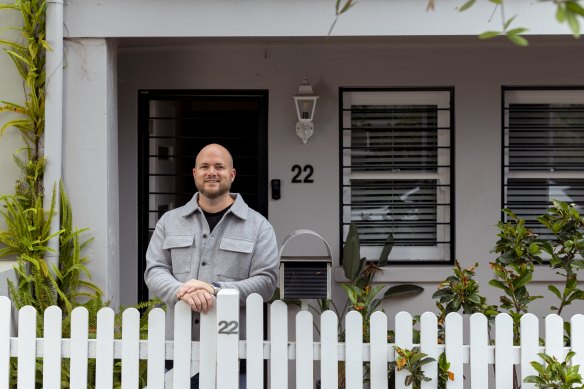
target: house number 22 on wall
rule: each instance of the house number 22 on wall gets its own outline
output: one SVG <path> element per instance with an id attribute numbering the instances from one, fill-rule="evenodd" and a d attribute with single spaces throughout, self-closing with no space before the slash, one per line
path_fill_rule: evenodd
<path id="1" fill-rule="evenodd" d="M 313 176 L 314 170 L 313 166 L 309 164 L 302 166 L 296 164 L 292 166 L 291 171 L 295 173 L 292 179 L 291 183 L 312 183 L 315 181 L 311 177 Z"/>

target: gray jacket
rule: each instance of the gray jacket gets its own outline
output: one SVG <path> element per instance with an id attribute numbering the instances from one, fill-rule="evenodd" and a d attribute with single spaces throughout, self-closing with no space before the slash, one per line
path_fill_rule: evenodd
<path id="1" fill-rule="evenodd" d="M 233 288 L 239 291 L 241 304 L 252 293 L 258 293 L 266 300 L 270 299 L 277 285 L 278 267 L 278 250 L 276 237 L 272 226 L 264 217 L 247 206 L 239 194 L 230 194 L 236 200 L 211 233 L 205 217 L 198 203 L 198 192 L 186 205 L 167 212 L 159 220 L 149 244 L 146 257 L 145 281 L 151 293 L 162 299 L 167 305 L 166 337 L 172 339 L 173 329 L 174 306 L 177 301 L 176 292 L 183 282 L 193 279 L 209 282 L 219 282 L 223 288 Z M 193 313 L 193 339 L 197 340 L 199 335 L 199 313 Z M 245 336 L 243 309 L 240 314 L 241 337 Z"/>

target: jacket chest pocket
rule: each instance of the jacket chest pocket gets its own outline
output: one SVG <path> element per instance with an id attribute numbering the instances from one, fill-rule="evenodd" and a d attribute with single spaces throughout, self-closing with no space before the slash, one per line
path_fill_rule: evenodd
<path id="1" fill-rule="evenodd" d="M 167 235 L 163 244 L 163 249 L 170 250 L 172 265 L 172 272 L 176 275 L 188 275 L 191 270 L 192 258 L 194 254 L 194 235 Z"/>
<path id="2" fill-rule="evenodd" d="M 220 247 L 221 257 L 225 259 L 220 264 L 217 269 L 217 274 L 220 278 L 220 280 L 241 280 L 249 277 L 250 264 L 253 251 L 255 245 L 255 241 L 239 238 L 223 237 L 221 240 Z"/>

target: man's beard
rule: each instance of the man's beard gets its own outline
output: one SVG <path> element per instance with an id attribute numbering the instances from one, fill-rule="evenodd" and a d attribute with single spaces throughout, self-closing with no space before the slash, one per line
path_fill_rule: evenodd
<path id="1" fill-rule="evenodd" d="M 220 184 L 217 188 L 209 190 L 205 189 L 204 183 L 199 187 L 198 185 L 197 188 L 200 194 L 210 199 L 213 199 L 218 198 L 224 195 L 229 192 L 230 188 L 230 185 L 226 185 Z"/>

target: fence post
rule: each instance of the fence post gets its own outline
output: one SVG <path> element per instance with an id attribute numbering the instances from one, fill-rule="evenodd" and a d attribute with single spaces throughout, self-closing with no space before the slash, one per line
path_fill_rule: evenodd
<path id="1" fill-rule="evenodd" d="M 571 345 L 572 349 L 576 354 L 572 360 L 572 365 L 584 365 L 584 336 L 582 336 L 584 329 L 584 315 L 580 314 L 577 314 L 572 317 L 571 322 Z"/>
<path id="2" fill-rule="evenodd" d="M 239 333 L 240 329 L 239 316 L 239 291 L 232 289 L 223 289 L 218 292 L 217 306 L 217 389 L 235 389 L 239 387 Z"/>
<path id="3" fill-rule="evenodd" d="M 57 306 L 49 306 L 44 312 L 44 322 L 43 345 L 44 354 L 43 355 L 43 389 L 59 389 L 61 386 L 62 350 L 61 352 L 62 334 L 62 322 L 63 318 L 61 309 Z"/>
<path id="4" fill-rule="evenodd" d="M 445 318 L 445 348 L 446 358 L 450 363 L 450 370 L 454 375 L 454 381 L 447 381 L 447 389 L 462 389 L 464 386 L 463 359 L 463 319 L 461 315 L 451 311 Z"/>
<path id="5" fill-rule="evenodd" d="M 401 311 L 395 317 L 395 345 L 401 348 L 411 349 L 413 344 L 413 320 L 410 313 Z M 398 372 L 396 367 L 394 372 L 395 382 L 395 388 L 400 389 L 412 386 L 411 385 L 405 386 L 405 380 L 409 374 L 407 370 L 403 369 Z M 394 351 L 396 358 L 397 360 L 397 353 Z"/>
<path id="6" fill-rule="evenodd" d="M 9 383 L 10 362 L 10 347 L 11 325 L 10 321 L 12 308 L 10 300 L 4 296 L 0 296 L 0 388 L 8 387 Z"/>
<path id="7" fill-rule="evenodd" d="M 35 389 L 36 359 L 36 331 L 37 311 L 31 306 L 26 306 L 19 309 L 18 332 L 18 360 L 17 365 L 18 369 L 17 388 L 22 389 Z"/>
<path id="8" fill-rule="evenodd" d="M 148 351 L 147 374 L 147 384 L 149 388 L 164 388 L 165 368 L 165 361 L 166 357 L 165 352 L 165 312 L 160 308 L 155 308 L 148 314 Z"/>
<path id="9" fill-rule="evenodd" d="M 212 309 L 205 314 L 200 314 L 200 332 L 199 353 L 196 361 L 191 364 L 191 374 L 199 373 L 199 389 L 216 389 L 217 363 L 217 309 L 215 304 Z"/>
<path id="10" fill-rule="evenodd" d="M 77 307 L 72 311 L 71 320 L 71 347 L 70 370 L 70 388 L 83 389 L 87 389 L 88 365 L 88 332 L 89 315 L 88 310 L 84 307 Z"/>
<path id="11" fill-rule="evenodd" d="M 495 322 L 495 365 L 496 369 L 495 374 L 495 380 L 496 388 L 513 388 L 513 320 L 510 315 L 504 313 L 496 315 Z"/>
<path id="12" fill-rule="evenodd" d="M 520 356 L 521 362 L 521 388 L 526 389 L 535 389 L 536 385 L 533 383 L 523 383 L 523 380 L 528 376 L 537 374 L 537 372 L 530 363 L 533 361 L 543 362 L 537 354 L 539 353 L 539 319 L 534 315 L 530 313 L 522 315 L 520 322 L 520 342 L 521 352 Z"/>
<path id="13" fill-rule="evenodd" d="M 189 305 L 181 300 L 175 304 L 174 321 L 174 333 L 173 342 L 174 346 L 173 355 L 173 389 L 179 389 L 190 387 L 191 342 L 192 334 L 191 335 L 192 323 L 192 311 Z"/>
<path id="14" fill-rule="evenodd" d="M 113 387 L 113 375 L 114 353 L 114 327 L 115 313 L 111 308 L 107 307 L 99 310 L 97 314 L 96 359 L 96 376 L 95 389 L 108 389 Z"/>
<path id="15" fill-rule="evenodd" d="M 488 372 L 489 366 L 488 357 L 489 343 L 488 320 L 486 316 L 480 313 L 475 313 L 470 316 L 470 370 L 471 374 L 470 378 L 471 382 L 470 383 L 472 388 L 481 389 L 488 389 L 490 380 Z"/>

